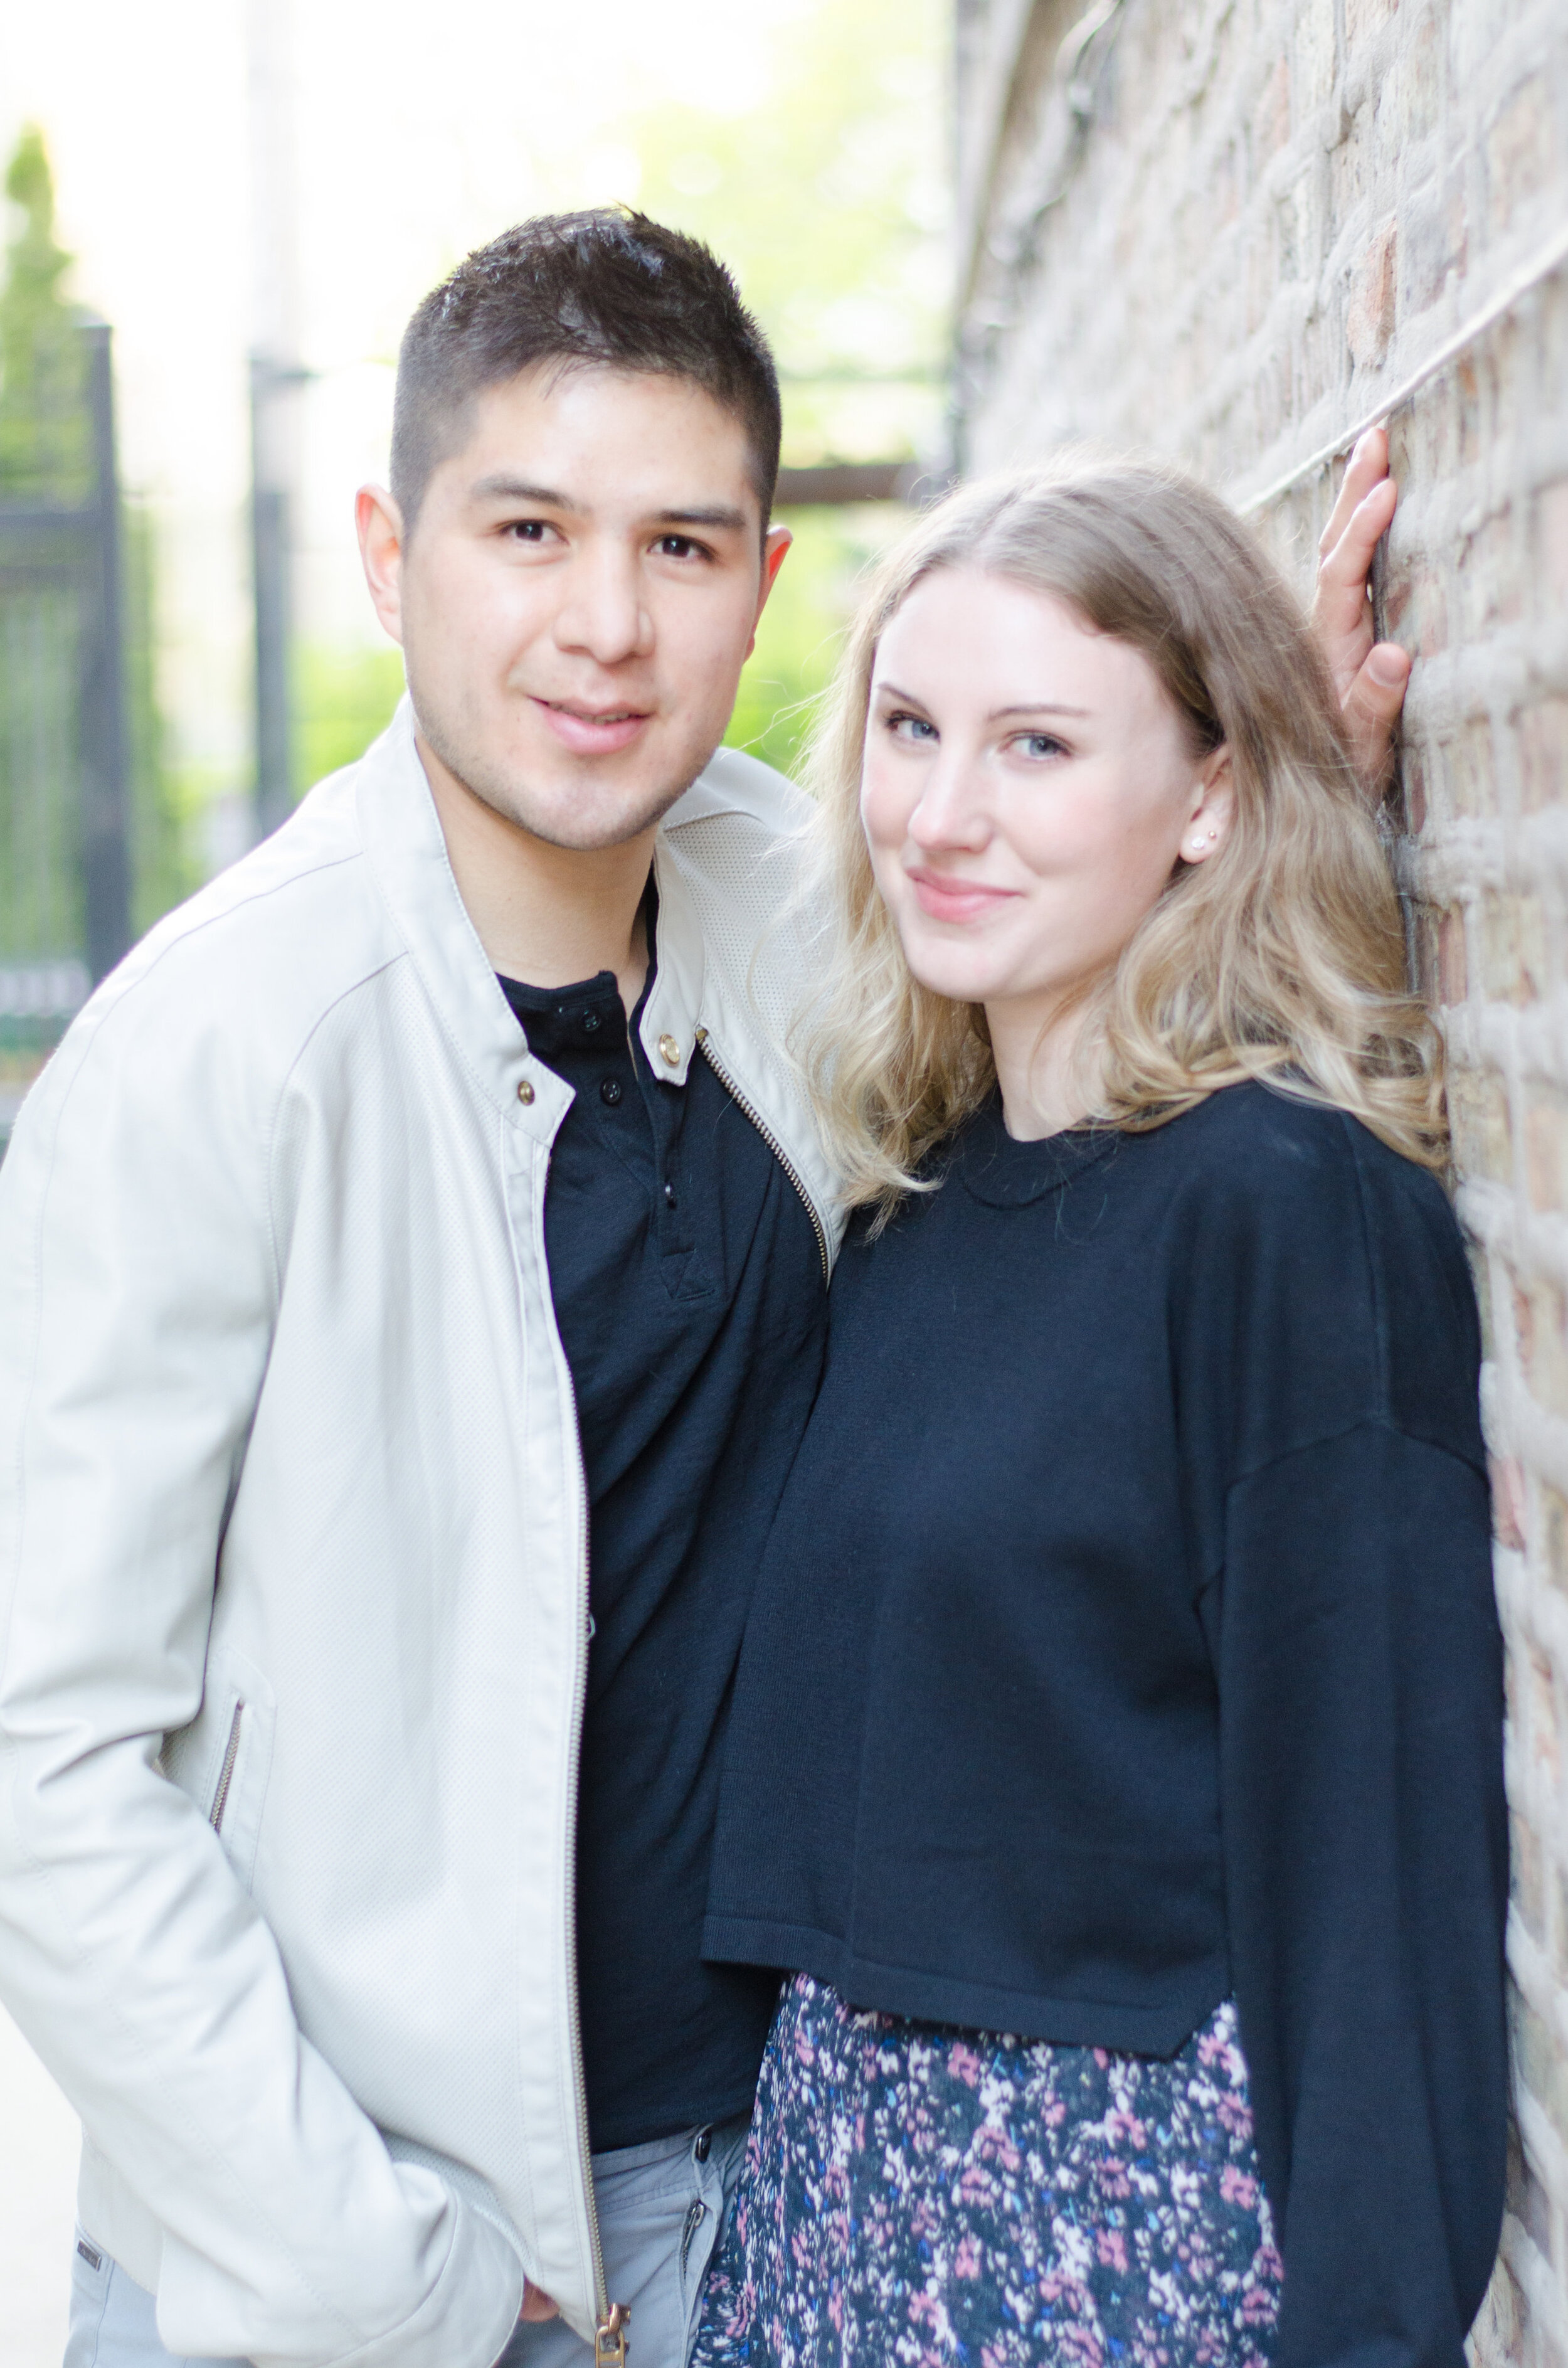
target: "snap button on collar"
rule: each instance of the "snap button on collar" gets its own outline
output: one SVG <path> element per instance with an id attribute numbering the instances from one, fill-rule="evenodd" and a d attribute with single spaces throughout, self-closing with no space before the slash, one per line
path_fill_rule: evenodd
<path id="1" fill-rule="evenodd" d="M 661 1058 L 669 1066 L 678 1066 L 681 1057 L 680 1047 L 675 1036 L 665 1033 L 658 1039 L 658 1048 Z"/>
<path id="2" fill-rule="evenodd" d="M 524 1078 L 518 1082 L 517 1088 L 517 1097 L 519 1102 L 525 1106 L 531 1105 L 535 1099 L 535 1088 L 529 1080 Z"/>

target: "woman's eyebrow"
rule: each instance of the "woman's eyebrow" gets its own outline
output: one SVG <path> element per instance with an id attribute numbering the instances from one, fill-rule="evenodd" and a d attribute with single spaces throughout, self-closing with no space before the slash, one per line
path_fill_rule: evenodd
<path id="1" fill-rule="evenodd" d="M 1078 718 L 1087 718 L 1091 711 L 1048 700 L 1012 705 L 990 712 L 987 721 L 994 722 L 1018 716 L 1051 713 Z"/>

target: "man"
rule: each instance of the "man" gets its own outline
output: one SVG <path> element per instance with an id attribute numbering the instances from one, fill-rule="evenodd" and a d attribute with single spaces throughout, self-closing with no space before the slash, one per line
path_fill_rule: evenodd
<path id="1" fill-rule="evenodd" d="M 471 2368 L 624 2357 L 628 2305 L 641 2368 L 679 2368 L 736 2162 L 771 2001 L 767 1984 L 700 1964 L 698 1941 L 724 1706 L 756 1554 L 812 1395 L 835 1230 L 834 1184 L 777 1050 L 797 970 L 777 914 L 801 801 L 776 775 L 717 746 L 788 532 L 768 525 L 779 438 L 773 364 L 725 273 L 701 247 L 638 217 L 608 212 L 528 223 L 472 257 L 414 316 L 400 361 L 391 491 L 359 496 L 371 597 L 405 654 L 411 698 L 361 764 L 320 787 L 284 830 L 158 928 L 93 999 L 25 1109 L 0 1183 L 0 1974 L 6 2000 L 84 2117 L 71 2368 L 242 2356 L 262 2367 Z M 1338 666 L 1372 743 L 1399 703 L 1367 661 L 1365 570 L 1392 502 L 1380 453 L 1360 457 L 1326 563 Z"/>

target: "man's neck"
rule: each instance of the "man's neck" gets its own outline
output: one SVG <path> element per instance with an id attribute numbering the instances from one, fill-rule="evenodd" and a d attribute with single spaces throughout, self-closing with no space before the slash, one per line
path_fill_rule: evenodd
<path id="1" fill-rule="evenodd" d="M 648 952 L 642 906 L 653 860 L 654 826 L 619 846 L 588 850 L 565 849 L 540 839 L 485 804 L 415 735 L 440 822 L 458 890 L 492 967 L 503 975 L 540 987 L 564 986 L 610 970 L 615 975 L 628 1012 L 635 1007 L 646 977 Z"/>

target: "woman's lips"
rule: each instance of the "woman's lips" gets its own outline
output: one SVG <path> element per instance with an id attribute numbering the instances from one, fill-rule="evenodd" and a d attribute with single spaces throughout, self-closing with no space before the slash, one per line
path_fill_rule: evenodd
<path id="1" fill-rule="evenodd" d="M 533 701 L 549 727 L 567 748 L 575 754 L 597 755 L 616 753 L 631 745 L 650 719 L 646 712 L 618 710 L 597 714 L 581 712 L 565 706 L 537 698 Z"/>
<path id="2" fill-rule="evenodd" d="M 927 916 L 943 922 L 962 923 L 987 916 L 1006 902 L 1011 901 L 1017 892 L 994 888 L 923 871 L 906 872 L 922 910 Z"/>

